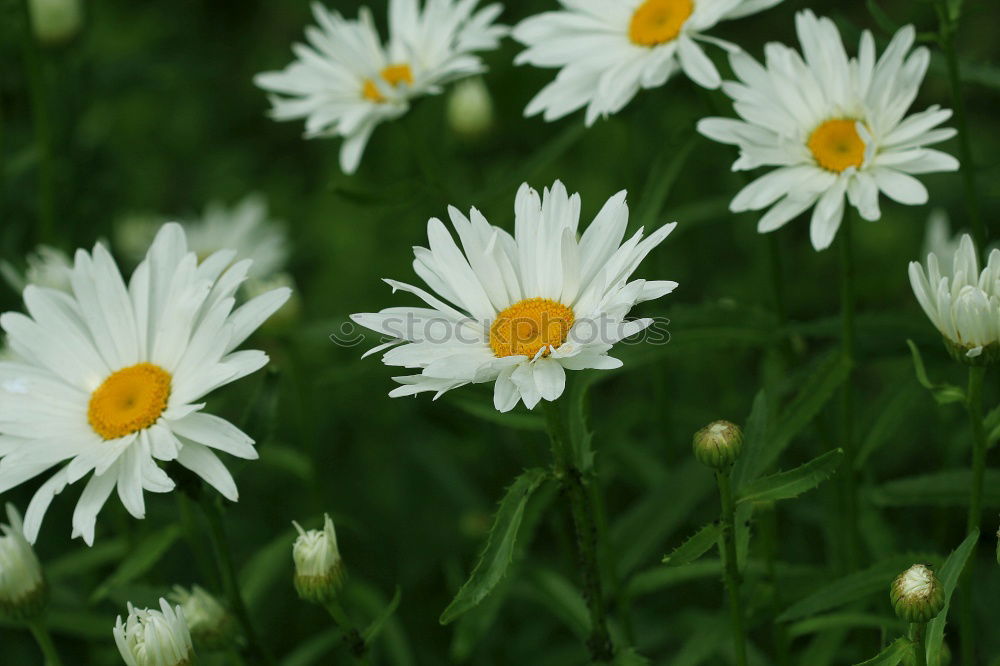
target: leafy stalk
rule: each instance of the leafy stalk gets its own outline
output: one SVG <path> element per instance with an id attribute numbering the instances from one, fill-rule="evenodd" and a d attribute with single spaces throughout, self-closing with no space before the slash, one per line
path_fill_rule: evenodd
<path id="1" fill-rule="evenodd" d="M 248 611 L 240 590 L 233 557 L 225 533 L 221 506 L 216 499 L 205 497 L 201 503 L 209 526 L 209 535 L 225 593 L 246 638 L 253 662 L 265 666 L 273 666 L 275 663 L 273 658 L 262 643 L 250 619 Z"/>
<path id="2" fill-rule="evenodd" d="M 740 576 L 737 559 L 735 537 L 735 508 L 730 477 L 730 469 L 716 471 L 722 512 L 722 538 L 725 580 L 731 615 L 731 629 L 737 666 L 746 666 L 747 662 L 746 640 L 740 591 Z"/>
<path id="3" fill-rule="evenodd" d="M 28 627 L 43 654 L 45 666 L 61 666 L 62 662 L 56 649 L 50 633 L 45 623 L 44 618 L 34 620 L 28 623 Z"/>
<path id="4" fill-rule="evenodd" d="M 915 623 L 911 625 L 911 635 L 915 648 L 915 666 L 927 666 L 926 649 L 926 623 Z"/>
<path id="5" fill-rule="evenodd" d="M 556 476 L 568 501 L 575 529 L 577 551 L 584 595 L 587 604 L 591 625 L 587 646 L 594 662 L 609 662 L 613 659 L 614 653 L 607 625 L 607 614 L 602 590 L 600 572 L 597 557 L 597 532 L 594 519 L 594 514 L 584 482 L 582 473 L 573 460 L 569 435 L 557 403 L 544 402 Z"/>

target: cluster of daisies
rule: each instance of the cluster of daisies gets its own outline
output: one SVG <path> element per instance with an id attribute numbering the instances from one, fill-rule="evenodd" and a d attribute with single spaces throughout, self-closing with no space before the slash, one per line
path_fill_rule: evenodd
<path id="1" fill-rule="evenodd" d="M 342 170 L 354 173 L 375 127 L 405 114 L 414 100 L 486 71 L 480 53 L 495 49 L 508 33 L 525 47 L 515 62 L 560 70 L 524 109 L 551 122 L 583 108 L 586 125 L 623 109 L 639 90 L 662 86 L 677 72 L 732 99 L 737 118 L 704 118 L 697 125 L 702 136 L 740 148 L 733 170 L 768 170 L 733 197 L 732 211 L 764 211 L 757 230 L 769 233 L 811 209 L 810 238 L 817 251 L 830 246 L 849 204 L 866 220 L 880 219 L 880 193 L 902 204 L 924 204 L 929 194 L 915 175 L 956 170 L 956 159 L 931 147 L 955 134 L 940 126 L 952 112 L 935 106 L 907 116 L 929 65 L 928 50 L 914 47 L 915 30 L 903 27 L 878 56 L 872 34 L 864 31 L 855 56 L 849 55 L 833 22 L 804 10 L 795 17 L 801 51 L 776 43 L 766 44 L 763 64 L 735 45 L 707 34 L 716 24 L 766 10 L 781 0 L 560 0 L 563 7 L 526 19 L 511 29 L 497 23 L 501 5 L 478 6 L 478 0 L 388 0 L 388 39 L 383 41 L 367 8 L 353 20 L 315 3 L 313 25 L 288 68 L 258 75 L 255 84 L 272 93 L 273 115 L 278 120 L 305 119 L 307 137 L 340 137 Z M 167 462 L 186 468 L 231 501 L 238 497 L 235 481 L 219 455 L 256 459 L 254 440 L 235 425 L 205 410 L 205 396 L 264 367 L 267 355 L 241 347 L 292 295 L 286 237 L 260 197 L 250 197 L 231 208 L 213 203 L 198 222 L 126 224 L 118 244 L 137 264 L 127 280 L 103 242 L 69 257 L 52 248 L 39 248 L 23 273 L 4 264 L 3 275 L 22 293 L 26 311 L 0 315 L 7 346 L 0 364 L 0 493 L 43 476 L 22 520 L 11 506 L 0 543 L 0 609 L 28 608 L 44 595 L 44 579 L 31 548 L 53 499 L 70 484 L 84 484 L 72 518 L 72 535 L 93 544 L 97 516 L 114 490 L 131 516 L 145 516 L 145 494 L 174 490 Z M 612 347 L 650 327 L 654 319 L 629 317 L 634 305 L 670 294 L 677 282 L 631 278 L 645 257 L 669 236 L 676 223 L 627 235 L 629 211 L 624 191 L 610 198 L 589 224 L 581 226 L 581 199 L 557 181 L 540 193 L 524 184 L 514 196 L 512 234 L 473 210 L 448 209 L 450 227 L 436 217 L 427 223 L 427 247 L 416 247 L 413 268 L 426 287 L 387 279 L 388 286 L 415 296 L 424 304 L 356 314 L 352 320 L 386 338 L 375 349 L 386 364 L 407 369 L 390 395 L 440 394 L 467 384 L 492 384 L 494 407 L 502 412 L 560 398 L 569 370 L 618 368 Z M 932 253 L 925 268 L 911 264 L 910 277 L 917 299 L 958 357 L 977 363 L 1000 357 L 1000 251 L 993 251 L 983 272 L 968 236 L 959 242 L 951 267 Z M 160 610 L 130 610 L 113 631 L 126 663 L 179 665 L 191 661 L 192 643 L 184 608 L 162 601 Z M 295 552 L 306 597 L 340 577 L 335 535 L 328 520 L 323 533 L 302 533 Z M 175 599 L 198 617 L 221 613 L 202 590 Z M 737 80 L 724 80 L 704 47 L 722 49 Z"/>

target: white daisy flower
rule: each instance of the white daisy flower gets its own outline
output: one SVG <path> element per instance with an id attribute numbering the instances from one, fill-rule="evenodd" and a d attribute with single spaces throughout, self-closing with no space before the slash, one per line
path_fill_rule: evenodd
<path id="1" fill-rule="evenodd" d="M 234 294 L 250 269 L 250 260 L 234 261 L 236 251 L 220 250 L 199 263 L 179 224 L 165 224 L 126 285 L 109 252 L 99 243 L 91 253 L 78 249 L 71 277 L 72 294 L 30 285 L 23 292 L 28 314 L 7 312 L 0 319 L 12 350 L 21 360 L 0 362 L 0 493 L 60 466 L 36 492 L 25 515 L 25 536 L 34 543 L 48 505 L 66 486 L 90 475 L 73 515 L 73 533 L 92 545 L 96 518 L 114 487 L 126 509 L 137 518 L 145 516 L 144 491 L 169 492 L 175 485 L 156 462 L 175 460 L 198 475 L 230 500 L 238 499 L 235 482 L 212 448 L 249 460 L 258 457 L 252 439 L 227 421 L 202 411 L 207 393 L 262 368 L 269 360 L 261 350 L 234 351 L 244 340 L 289 298 L 290 289 L 276 289 L 234 309 Z"/>
<path id="2" fill-rule="evenodd" d="M 782 0 L 560 0 L 564 10 L 547 12 L 526 19 L 514 28 L 512 36 L 528 48 L 515 59 L 516 65 L 525 63 L 544 68 L 560 68 L 558 76 L 532 99 L 525 110 L 526 117 L 542 113 L 546 121 L 555 120 L 586 106 L 585 124 L 590 127 L 598 118 L 619 112 L 642 89 L 661 87 L 678 69 L 700 86 L 713 89 L 719 87 L 721 80 L 719 73 L 698 42 L 711 43 L 733 52 L 740 49 L 735 45 L 704 34 L 720 22 L 753 14 L 778 4 Z"/>
<path id="3" fill-rule="evenodd" d="M 272 116 L 278 120 L 306 119 L 306 138 L 341 136 L 340 166 L 346 174 L 355 172 L 367 143 L 377 124 L 405 115 L 414 96 L 439 93 L 445 83 L 485 71 L 485 66 L 474 52 L 495 49 L 507 28 L 493 23 L 503 8 L 495 3 L 475 12 L 478 0 L 425 0 L 421 9 L 417 0 L 389 0 L 389 41 L 383 46 L 368 8 L 362 8 L 357 20 L 349 20 L 317 3 L 311 5 L 318 27 L 306 28 L 307 44 L 296 44 L 293 49 L 297 59 L 282 71 L 260 73 L 254 79 L 257 86 L 272 93 Z"/>
<path id="4" fill-rule="evenodd" d="M 782 44 L 770 43 L 765 47 L 766 62 L 763 66 L 744 53 L 730 54 L 732 67 L 741 82 L 724 82 L 723 89 L 734 101 L 735 110 L 742 119 L 708 118 L 698 122 L 698 130 L 710 139 L 739 146 L 741 155 L 732 168 L 741 171 L 767 166 L 779 167 L 749 184 L 730 203 L 733 212 L 770 208 L 757 224 L 759 233 L 772 232 L 814 205 L 809 233 L 814 248 L 820 251 L 831 244 L 845 212 L 844 197 L 867 221 L 880 219 L 879 192 L 900 203 L 914 205 L 926 203 L 928 195 L 924 185 L 910 174 L 957 170 L 959 162 L 950 155 L 924 147 L 953 137 L 953 129 L 934 129 L 951 116 L 951 111 L 934 106 L 906 118 L 927 69 L 930 54 L 926 48 L 911 49 L 916 33 L 911 25 L 898 31 L 881 57 L 876 61 L 874 40 L 870 32 L 863 32 L 857 58 L 848 58 L 834 23 L 807 10 L 796 15 L 796 26 L 804 56 Z"/>
<path id="5" fill-rule="evenodd" d="M 160 610 L 138 609 L 127 603 L 128 613 L 125 621 L 118 615 L 113 632 L 116 644 L 124 661 L 127 666 L 187 666 L 194 663 L 194 653 L 191 637 L 183 611 L 180 606 L 173 607 L 164 599 L 160 599 Z"/>
<path id="6" fill-rule="evenodd" d="M 990 253 L 986 267 L 980 274 L 977 255 L 971 237 L 966 234 L 962 238 L 953 259 L 951 274 L 943 273 L 937 254 L 928 254 L 926 270 L 917 261 L 909 264 L 909 277 L 916 298 L 933 324 L 945 338 L 948 348 L 957 359 L 976 364 L 996 361 L 1000 356 L 1000 284 L 1000 250 L 994 249 Z"/>
<path id="7" fill-rule="evenodd" d="M 462 244 L 461 250 L 440 220 L 432 218 L 428 224 L 429 249 L 416 247 L 414 269 L 437 296 L 413 285 L 386 279 L 391 287 L 418 295 L 430 308 L 405 307 L 352 315 L 353 321 L 393 339 L 368 353 L 392 347 L 383 357 L 385 364 L 421 370 L 419 374 L 393 378 L 402 385 L 389 394 L 394 397 L 432 391 L 438 395 L 465 384 L 494 382 L 494 405 L 504 413 L 523 401 L 530 410 L 542 399 L 553 401 L 563 393 L 566 370 L 613 369 L 622 363 L 607 354 L 614 344 L 647 328 L 653 319 L 624 320 L 633 305 L 668 294 L 678 285 L 671 281 L 627 280 L 647 254 L 664 240 L 677 224 L 667 224 L 645 239 L 642 228 L 622 245 L 629 215 L 623 191 L 610 198 L 579 239 L 580 195 L 570 195 L 559 181 L 541 197 L 525 183 L 516 194 L 514 236 L 488 222 L 476 208 L 468 218 L 451 206 L 448 213 Z"/>
<path id="8" fill-rule="evenodd" d="M 12 288 L 21 293 L 28 284 L 55 289 L 66 292 L 70 291 L 70 275 L 72 264 L 70 260 L 64 252 L 56 248 L 45 245 L 39 245 L 35 250 L 27 256 L 27 265 L 23 274 L 8 262 L 0 262 L 0 273 Z"/>

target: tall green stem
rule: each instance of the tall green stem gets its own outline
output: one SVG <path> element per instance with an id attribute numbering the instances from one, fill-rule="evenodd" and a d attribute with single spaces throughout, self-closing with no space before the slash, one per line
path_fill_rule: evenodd
<path id="1" fill-rule="evenodd" d="M 947 0 L 939 0 L 937 7 L 940 27 L 939 40 L 945 59 L 952 97 L 955 122 L 958 133 L 960 161 L 960 170 L 962 177 L 967 211 L 979 253 L 984 254 L 987 236 L 980 210 L 980 205 L 975 180 L 975 167 L 968 130 L 959 64 L 954 42 L 954 37 L 957 30 L 959 17 L 951 15 Z"/>
<path id="2" fill-rule="evenodd" d="M 61 666 L 62 662 L 56 649 L 50 633 L 45 623 L 44 618 L 34 620 L 28 623 L 28 627 L 42 652 L 44 657 L 44 662 L 45 666 Z"/>
<path id="3" fill-rule="evenodd" d="M 853 369 L 845 379 L 841 390 L 840 441 L 845 453 L 844 471 L 841 475 L 842 513 L 844 522 L 843 531 L 845 550 L 845 563 L 848 570 L 856 570 L 858 563 L 858 543 L 856 474 L 854 462 L 856 453 L 853 422 L 854 414 Z M 853 214 L 849 212 L 844 215 L 840 232 L 841 296 L 842 354 L 852 368 L 856 360 L 854 261 L 852 242 L 852 228 Z"/>
<path id="4" fill-rule="evenodd" d="M 358 665 L 365 666 L 369 664 L 368 647 L 364 640 L 354 626 L 347 614 L 336 599 L 330 599 L 324 605 L 337 627 L 341 631 L 345 643 Z"/>
<path id="5" fill-rule="evenodd" d="M 55 203 L 54 173 L 51 125 L 48 110 L 48 104 L 42 56 L 31 26 L 30 10 L 27 0 L 23 3 L 25 20 L 24 35 L 25 64 L 28 77 L 38 163 L 38 218 L 39 240 L 44 243 L 52 243 L 54 239 Z"/>
<path id="6" fill-rule="evenodd" d="M 275 662 L 273 658 L 261 642 L 250 619 L 248 610 L 241 594 L 233 558 L 224 529 L 222 510 L 215 498 L 204 498 L 201 504 L 204 510 L 209 526 L 209 534 L 224 589 L 233 611 L 243 630 L 253 662 L 266 666 L 273 666 Z"/>
<path id="7" fill-rule="evenodd" d="M 915 623 L 910 626 L 911 632 L 911 639 L 914 643 L 915 649 L 915 666 L 927 666 L 926 651 L 926 623 Z"/>
<path id="8" fill-rule="evenodd" d="M 987 440 L 983 421 L 982 396 L 985 373 L 985 366 L 970 366 L 966 400 L 966 405 L 973 437 L 972 478 L 967 526 L 969 532 L 981 525 L 983 487 L 986 462 Z M 974 615 L 972 602 L 974 557 L 969 557 L 962 575 L 960 601 L 960 640 L 962 656 L 962 663 L 975 664 L 975 644 Z"/>
<path id="9" fill-rule="evenodd" d="M 730 470 L 716 471 L 722 514 L 722 529 L 724 572 L 731 617 L 731 630 L 737 666 L 747 666 L 746 639 L 740 591 L 740 576 L 737 559 L 735 539 L 735 508 L 730 479 Z"/>
<path id="10" fill-rule="evenodd" d="M 594 662 L 609 662 L 613 659 L 614 653 L 607 625 L 606 611 L 597 556 L 597 533 L 594 517 L 594 510 L 584 483 L 583 475 L 573 459 L 570 440 L 558 404 L 544 401 L 556 475 L 559 480 L 564 494 L 568 501 L 575 529 L 577 551 L 584 596 L 587 604 L 591 625 L 587 646 Z"/>

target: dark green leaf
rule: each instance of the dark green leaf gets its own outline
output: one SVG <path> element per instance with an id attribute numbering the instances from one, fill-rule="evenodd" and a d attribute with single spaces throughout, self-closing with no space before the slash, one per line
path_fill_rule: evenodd
<path id="1" fill-rule="evenodd" d="M 974 529 L 963 542 L 950 554 L 941 567 L 937 574 L 944 591 L 945 599 L 944 609 L 932 620 L 927 625 L 926 641 L 928 666 L 941 666 L 941 655 L 945 626 L 952 596 L 961 574 L 979 539 L 979 529 Z"/>
<path id="2" fill-rule="evenodd" d="M 896 632 L 905 631 L 906 625 L 895 618 L 884 615 L 858 612 L 842 612 L 813 617 L 795 622 L 788 627 L 788 635 L 793 638 L 804 635 L 842 628 L 846 629 L 867 628 Z"/>
<path id="3" fill-rule="evenodd" d="M 175 524 L 155 532 L 143 539 L 129 554 L 121 563 L 114 573 L 105 580 L 94 592 L 91 597 L 91 601 L 95 602 L 105 598 L 112 589 L 134 580 L 152 568 L 169 550 L 177 540 L 182 532 Z"/>
<path id="4" fill-rule="evenodd" d="M 947 384 L 935 384 L 929 380 L 922 357 L 918 348 L 912 340 L 907 340 L 912 356 L 916 375 L 919 383 L 925 388 L 929 390 L 937 403 L 941 405 L 958 402 L 962 402 L 966 399 L 964 391 L 959 387 Z"/>
<path id="5" fill-rule="evenodd" d="M 857 665 L 858 666 L 895 666 L 903 660 L 908 653 L 912 653 L 913 649 L 913 645 L 912 641 L 904 637 L 900 637 L 880 652 L 874 657 Z"/>
<path id="6" fill-rule="evenodd" d="M 687 564 L 696 560 L 713 547 L 722 533 L 722 528 L 718 522 L 712 522 L 704 526 L 669 554 L 663 557 L 662 562 L 670 566 L 677 566 Z"/>
<path id="7" fill-rule="evenodd" d="M 832 475 L 843 459 L 843 449 L 836 449 L 820 456 L 794 469 L 765 477 L 749 483 L 740 493 L 737 502 L 777 501 L 794 498 L 820 484 Z"/>
<path id="8" fill-rule="evenodd" d="M 894 436 L 908 411 L 913 405 L 914 398 L 919 389 L 908 384 L 895 392 L 889 400 L 881 405 L 874 423 L 869 427 L 855 457 L 855 469 L 861 470 L 873 454 Z"/>
<path id="9" fill-rule="evenodd" d="M 439 619 L 442 624 L 447 624 L 482 601 L 503 577 L 512 560 L 518 532 L 527 502 L 531 495 L 550 476 L 546 470 L 535 468 L 523 472 L 508 489 L 500 504 L 484 550 L 466 583 L 460 588 L 455 598 L 444 611 Z"/>
<path id="10" fill-rule="evenodd" d="M 968 504 L 972 478 L 971 470 L 951 470 L 893 480 L 871 490 L 871 501 L 882 506 L 963 506 Z M 984 505 L 992 507 L 1000 506 L 1000 469 L 986 469 L 983 496 Z"/>

